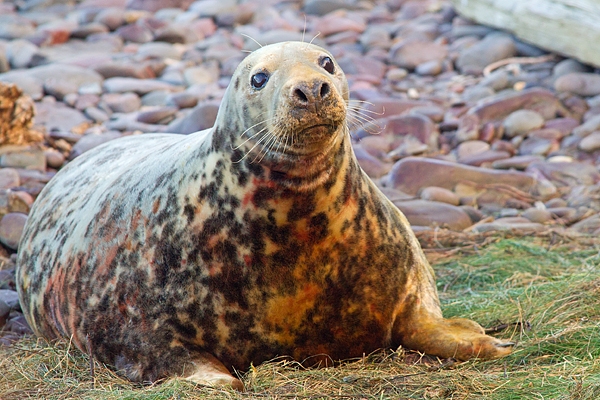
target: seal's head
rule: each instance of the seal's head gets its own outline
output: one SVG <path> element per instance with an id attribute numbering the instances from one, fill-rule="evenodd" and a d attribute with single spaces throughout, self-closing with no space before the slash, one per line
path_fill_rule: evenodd
<path id="1" fill-rule="evenodd" d="M 216 124 L 217 133 L 227 132 L 233 148 L 239 151 L 239 158 L 247 158 L 253 162 L 285 172 L 291 169 L 298 170 L 299 164 L 314 164 L 314 157 L 324 156 L 339 148 L 348 132 L 346 121 L 348 94 L 348 85 L 344 74 L 331 54 L 318 46 L 301 42 L 285 42 L 263 47 L 249 55 L 236 70 L 224 99 Z"/>

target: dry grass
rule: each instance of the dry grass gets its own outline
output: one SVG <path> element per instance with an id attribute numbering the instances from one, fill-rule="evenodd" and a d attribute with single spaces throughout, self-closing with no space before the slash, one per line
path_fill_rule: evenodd
<path id="1" fill-rule="evenodd" d="M 20 341 L 13 347 L 0 349 L 0 399 L 249 399 L 326 399 L 595 399 L 600 398 L 600 241 L 589 241 L 582 246 L 581 242 L 563 241 L 550 245 L 548 241 L 516 239 L 505 239 L 478 250 L 471 245 L 436 266 L 440 294 L 446 316 L 470 317 L 489 327 L 507 323 L 510 327 L 496 335 L 518 341 L 514 354 L 501 360 L 454 363 L 449 360 L 442 361 L 402 351 L 382 351 L 357 360 L 349 360 L 334 368 L 320 369 L 304 369 L 295 362 L 277 360 L 252 368 L 242 376 L 248 391 L 242 394 L 229 390 L 200 387 L 181 380 L 172 380 L 152 386 L 135 385 L 115 375 L 111 369 L 94 362 L 92 379 L 89 358 L 65 342 L 52 344 L 31 338 Z"/>

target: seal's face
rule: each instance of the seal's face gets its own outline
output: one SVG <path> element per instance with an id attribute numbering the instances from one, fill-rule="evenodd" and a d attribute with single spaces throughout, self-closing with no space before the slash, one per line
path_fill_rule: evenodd
<path id="1" fill-rule="evenodd" d="M 228 95 L 235 98 L 240 103 L 237 109 L 243 111 L 239 118 L 243 123 L 238 137 L 233 140 L 234 146 L 242 151 L 242 156 L 261 163 L 278 163 L 325 153 L 339 146 L 348 129 L 345 124 L 348 96 L 348 85 L 344 74 L 330 53 L 317 46 L 306 43 L 294 42 L 287 42 L 274 45 L 266 46 L 247 57 L 234 74 Z"/>

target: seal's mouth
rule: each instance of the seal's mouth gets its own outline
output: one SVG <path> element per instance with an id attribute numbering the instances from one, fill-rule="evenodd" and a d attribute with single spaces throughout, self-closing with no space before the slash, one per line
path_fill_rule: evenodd
<path id="1" fill-rule="evenodd" d="M 337 126 L 333 124 L 318 124 L 307 127 L 301 130 L 299 135 L 304 143 L 312 143 L 321 141 L 327 138 L 331 137 L 332 133 L 337 130 Z"/>

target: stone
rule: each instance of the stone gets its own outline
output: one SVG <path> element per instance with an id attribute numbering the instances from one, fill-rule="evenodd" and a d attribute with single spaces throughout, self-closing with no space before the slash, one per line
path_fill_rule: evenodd
<path id="1" fill-rule="evenodd" d="M 11 307 L 7 305 L 5 301 L 1 299 L 0 300 L 0 331 L 3 328 L 8 318 L 11 311 Z"/>
<path id="2" fill-rule="evenodd" d="M 34 201 L 32 196 L 28 193 L 23 191 L 12 191 L 12 190 L 8 192 L 8 212 L 14 212 L 19 213 L 28 214 L 32 205 Z M 27 184 L 27 182 L 24 183 Z"/>
<path id="3" fill-rule="evenodd" d="M 109 93 L 102 95 L 101 99 L 113 112 L 120 113 L 128 113 L 136 111 L 141 107 L 141 99 L 137 94 L 129 92 L 130 93 Z"/>
<path id="4" fill-rule="evenodd" d="M 81 111 L 89 107 L 97 106 L 101 98 L 97 95 L 93 94 L 71 94 L 66 96 L 63 100 L 64 103 L 69 105 Z"/>
<path id="5" fill-rule="evenodd" d="M 87 107 L 84 111 L 85 116 L 91 120 L 97 123 L 103 123 L 109 120 L 110 117 L 107 112 L 97 107 L 91 106 L 93 107 Z"/>
<path id="6" fill-rule="evenodd" d="M 167 26 L 159 29 L 154 32 L 154 40 L 158 42 L 173 43 L 179 43 L 183 44 L 196 42 L 198 39 L 202 39 L 204 37 L 198 37 L 195 32 L 190 29 L 189 27 L 184 25 L 171 24 Z"/>
<path id="7" fill-rule="evenodd" d="M 429 146 L 423 143 L 418 139 L 411 135 L 399 137 L 400 143 L 397 143 L 397 139 L 394 139 L 393 144 L 398 144 L 395 148 L 389 152 L 386 158 L 397 160 L 408 156 L 417 155 L 424 153 L 429 149 Z M 365 139 L 369 139 L 364 137 L 363 142 Z"/>
<path id="8" fill-rule="evenodd" d="M 209 84 L 217 82 L 220 73 L 218 65 L 214 63 L 205 63 L 199 66 L 188 68 L 184 71 L 184 76 L 187 87 L 195 84 Z"/>
<path id="9" fill-rule="evenodd" d="M 507 88 L 510 84 L 511 80 L 509 74 L 505 69 L 499 69 L 492 72 L 488 75 L 484 77 L 479 83 L 480 87 L 481 86 L 487 87 L 495 91 L 499 91 Z"/>
<path id="10" fill-rule="evenodd" d="M 175 60 L 180 60 L 182 55 L 181 51 L 175 46 L 169 43 L 157 41 L 143 44 L 138 47 L 137 54 L 142 57 L 162 59 L 163 58 L 167 58 Z"/>
<path id="11" fill-rule="evenodd" d="M 368 152 L 359 144 L 354 144 L 353 147 L 355 155 L 361 167 L 367 174 L 367 175 L 373 179 L 377 179 L 386 174 L 391 168 L 391 164 L 382 162 L 381 160 L 375 157 Z"/>
<path id="12" fill-rule="evenodd" d="M 0 74 L 0 82 L 7 83 L 12 83 L 21 89 L 24 93 L 28 95 L 34 100 L 40 100 L 44 95 L 42 82 L 37 79 L 28 75 L 26 70 L 21 71 L 11 71 L 6 73 Z"/>
<path id="13" fill-rule="evenodd" d="M 122 9 L 115 7 L 108 7 L 100 10 L 94 19 L 95 22 L 98 22 L 106 26 L 109 30 L 113 31 L 122 26 L 125 22 L 125 17 Z"/>
<path id="14" fill-rule="evenodd" d="M 168 125 L 168 131 L 174 133 L 187 134 L 210 128 L 214 125 L 219 107 L 219 103 L 209 102 L 199 104 L 191 110 L 191 112 L 182 118 L 178 118 Z"/>
<path id="15" fill-rule="evenodd" d="M 381 121 L 382 130 L 377 134 L 384 135 L 392 135 L 397 137 L 412 136 L 427 146 L 432 149 L 437 149 L 439 134 L 434 123 L 426 116 L 419 114 L 407 115 L 394 116 Z M 370 134 L 369 131 L 360 131 L 356 134 L 358 138 L 364 137 Z"/>
<path id="16" fill-rule="evenodd" d="M 528 137 L 531 138 L 545 139 L 549 140 L 558 141 L 564 137 L 565 135 L 563 132 L 557 129 L 544 128 L 540 129 L 534 130 L 528 133 Z"/>
<path id="17" fill-rule="evenodd" d="M 415 69 L 417 66 L 428 62 L 435 61 L 441 62 L 443 60 L 447 57 L 447 46 L 433 42 L 423 41 L 404 41 L 399 45 L 392 48 L 390 52 L 391 56 L 391 60 L 394 65 L 411 70 Z"/>
<path id="18" fill-rule="evenodd" d="M 513 137 L 519 135 L 526 135 L 529 131 L 540 128 L 544 125 L 544 118 L 537 112 L 530 110 L 517 110 L 508 115 L 503 124 L 505 130 L 505 134 L 509 137 Z"/>
<path id="19" fill-rule="evenodd" d="M 467 115 L 478 117 L 478 123 L 494 122 L 502 120 L 512 113 L 522 109 L 535 111 L 541 115 L 545 120 L 556 118 L 556 114 L 566 114 L 568 113 L 564 107 L 551 91 L 541 88 L 532 88 L 517 92 L 500 93 L 480 103 L 468 110 Z"/>
<path id="20" fill-rule="evenodd" d="M 6 72 L 10 70 L 10 66 L 6 52 L 6 49 L 7 45 L 0 40 L 0 73 L 2 73 Z"/>
<path id="21" fill-rule="evenodd" d="M 559 207 L 565 207 L 567 206 L 567 202 L 563 199 L 559 197 L 558 198 L 554 198 L 549 200 L 544 203 L 546 208 L 549 209 Z"/>
<path id="22" fill-rule="evenodd" d="M 303 11 L 310 15 L 317 15 L 322 16 L 331 12 L 341 9 L 349 9 L 353 8 L 353 5 L 343 0 L 308 0 L 304 2 Z"/>
<path id="23" fill-rule="evenodd" d="M 488 65 L 496 61 L 512 57 L 516 55 L 516 49 L 514 41 L 508 35 L 493 33 L 488 35 L 481 41 L 467 48 L 461 52 L 456 62 L 457 67 L 462 73 L 469 74 L 481 74 L 484 68 Z"/>
<path id="24" fill-rule="evenodd" d="M 588 234 L 597 234 L 600 227 L 600 214 L 595 214 L 576 223 L 570 226 L 569 230 L 575 231 L 579 233 Z"/>
<path id="25" fill-rule="evenodd" d="M 465 89 L 462 94 L 462 98 L 465 102 L 470 103 L 475 103 L 482 99 L 486 99 L 495 94 L 494 90 L 489 87 L 481 85 L 475 85 L 477 86 L 472 86 Z"/>
<path id="26" fill-rule="evenodd" d="M 37 79 L 42 83 L 43 83 L 50 79 L 53 79 L 57 81 L 66 81 L 75 86 L 80 87 L 87 84 L 97 84 L 102 83 L 103 77 L 94 71 L 89 69 L 73 65 L 56 63 L 46 65 L 38 66 L 27 70 L 27 74 Z"/>
<path id="27" fill-rule="evenodd" d="M 180 109 L 185 108 L 190 108 L 195 107 L 198 103 L 198 97 L 190 93 L 183 92 L 176 93 L 170 94 L 166 96 L 165 104 L 170 106 L 174 106 Z"/>
<path id="28" fill-rule="evenodd" d="M 69 94 L 77 93 L 78 89 L 77 85 L 69 81 L 58 80 L 54 78 L 50 78 L 44 82 L 43 86 L 45 93 L 52 96 L 58 100 L 61 101 Z"/>
<path id="29" fill-rule="evenodd" d="M 511 157 L 510 153 L 505 151 L 487 150 L 482 152 L 468 156 L 458 160 L 462 164 L 474 166 L 480 166 L 489 165 L 498 160 L 506 159 Z"/>
<path id="30" fill-rule="evenodd" d="M 35 28 L 33 22 L 27 19 L 14 14 L 0 15 L 0 39 L 10 40 L 24 38 L 31 36 L 35 33 Z"/>
<path id="31" fill-rule="evenodd" d="M 4 189 L 8 189 L 20 186 L 20 178 L 18 173 L 15 169 L 11 168 L 0 168 L 0 190 Z"/>
<path id="32" fill-rule="evenodd" d="M 24 39 L 18 39 L 12 41 L 8 44 L 6 53 L 8 61 L 11 67 L 16 69 L 29 67 L 32 61 L 39 51 L 38 47 L 29 41 Z"/>
<path id="33" fill-rule="evenodd" d="M 431 186 L 421 189 L 420 194 L 420 198 L 424 200 L 440 202 L 449 204 L 457 206 L 460 204 L 460 199 L 455 193 L 450 190 L 444 188 Z"/>
<path id="34" fill-rule="evenodd" d="M 27 215 L 20 213 L 6 213 L 0 221 L 0 242 L 7 247 L 13 250 L 17 250 L 20 239 L 22 235 L 24 226 L 27 220 Z"/>
<path id="35" fill-rule="evenodd" d="M 461 205 L 460 208 L 462 210 L 470 217 L 472 223 L 474 224 L 480 221 L 485 218 L 485 215 L 478 209 L 470 205 Z"/>
<path id="36" fill-rule="evenodd" d="M 46 158 L 43 150 L 38 147 L 31 147 L 20 151 L 10 152 L 0 155 L 0 167 L 35 169 L 36 170 L 45 171 L 46 167 Z"/>
<path id="37" fill-rule="evenodd" d="M 587 152 L 593 152 L 600 149 L 600 131 L 595 131 L 585 137 L 579 142 L 578 147 L 581 150 Z"/>
<path id="38" fill-rule="evenodd" d="M 325 15 L 317 20 L 314 26 L 315 31 L 320 32 L 325 37 L 342 32 L 353 32 L 360 33 L 364 32 L 367 26 L 364 20 L 357 18 L 353 18 L 343 11 Z"/>
<path id="39" fill-rule="evenodd" d="M 471 226 L 472 222 L 468 214 L 459 207 L 440 202 L 421 200 L 411 200 L 407 201 L 395 201 L 394 204 L 401 210 L 408 220 L 411 225 L 421 226 L 444 227 L 454 231 L 461 231 Z"/>
<path id="40" fill-rule="evenodd" d="M 172 94 L 168 91 L 160 90 L 156 91 L 150 92 L 141 97 L 141 104 L 143 107 L 146 106 L 162 107 L 167 106 L 167 99 Z M 171 106 L 173 105 L 168 105 Z"/>
<path id="41" fill-rule="evenodd" d="M 68 158 L 71 160 L 91 149 L 109 141 L 119 138 L 122 136 L 119 132 L 111 131 L 106 132 L 98 134 L 87 134 L 81 137 L 81 139 L 73 146 L 70 154 Z"/>
<path id="42" fill-rule="evenodd" d="M 531 136 L 523 140 L 519 146 L 519 154 L 524 155 L 546 155 L 550 153 L 559 149 L 559 144 L 557 140 L 543 138 Z"/>
<path id="43" fill-rule="evenodd" d="M 482 233 L 496 231 L 502 231 L 517 232 L 520 234 L 532 234 L 546 230 L 545 226 L 541 224 L 532 222 L 517 222 L 496 220 L 492 222 L 479 224 L 474 225 L 471 230 L 476 233 Z"/>
<path id="44" fill-rule="evenodd" d="M 100 74 L 105 78 L 120 77 L 127 77 L 139 79 L 151 79 L 157 77 L 154 71 L 148 64 L 142 63 L 143 64 L 117 61 L 110 61 L 104 62 L 94 66 L 94 70 Z"/>
<path id="45" fill-rule="evenodd" d="M 63 165 L 65 161 L 65 156 L 60 152 L 52 148 L 50 148 L 46 150 L 45 149 L 44 154 L 46 159 L 46 163 L 48 167 L 56 169 L 58 169 L 63 166 Z"/>
<path id="46" fill-rule="evenodd" d="M 569 58 L 561 61 L 556 64 L 553 68 L 552 73 L 553 78 L 557 78 L 570 73 L 578 73 L 583 72 L 585 73 L 590 72 L 590 68 L 584 64 L 574 59 Z"/>
<path id="47" fill-rule="evenodd" d="M 72 30 L 70 34 L 72 38 L 84 39 L 91 35 L 97 34 L 108 33 L 109 31 L 106 25 L 99 22 L 92 22 L 87 24 L 78 26 Z"/>
<path id="48" fill-rule="evenodd" d="M 138 131 L 144 133 L 149 133 L 151 132 L 156 133 L 161 132 L 165 132 L 167 125 L 162 125 L 148 124 L 141 122 L 137 121 L 137 113 L 133 113 L 129 114 L 120 114 L 113 116 L 113 118 L 105 123 L 105 127 L 110 130 L 117 131 L 134 132 Z"/>
<path id="49" fill-rule="evenodd" d="M 20 309 L 19 302 L 18 294 L 15 290 L 1 289 L 0 292 L 0 301 L 1 301 L 12 310 Z"/>
<path id="50" fill-rule="evenodd" d="M 189 7 L 189 11 L 193 11 L 199 13 L 199 17 L 216 17 L 221 14 L 228 13 L 230 12 L 236 7 L 237 3 L 235 0 L 204 0 L 202 1 L 196 1 L 192 3 Z"/>
<path id="51" fill-rule="evenodd" d="M 172 9 L 176 8 L 187 9 L 193 2 L 193 0 L 127 0 L 126 5 L 127 9 L 134 10 L 141 10 L 148 11 L 153 13 L 158 11 L 162 9 Z"/>
<path id="52" fill-rule="evenodd" d="M 547 211 L 550 212 L 553 217 L 560 220 L 559 222 L 563 223 L 568 225 L 575 221 L 579 219 L 577 210 L 575 208 L 564 206 L 553 207 L 547 208 Z M 566 206 L 566 201 L 565 204 Z"/>
<path id="53" fill-rule="evenodd" d="M 569 135 L 574 129 L 580 125 L 579 121 L 573 118 L 554 118 L 556 119 L 547 120 L 544 125 L 544 129 L 554 129 L 560 131 L 563 137 Z"/>
<path id="54" fill-rule="evenodd" d="M 103 87 L 106 92 L 113 93 L 133 92 L 141 95 L 158 90 L 165 90 L 174 91 L 178 88 L 168 83 L 167 83 L 152 79 L 139 79 L 124 77 L 115 77 L 104 80 Z"/>
<path id="55" fill-rule="evenodd" d="M 574 72 L 562 76 L 557 79 L 554 84 L 554 89 L 559 92 L 568 92 L 582 96 L 595 96 L 600 94 L 600 75 L 594 73 Z"/>
<path id="56" fill-rule="evenodd" d="M 532 222 L 544 224 L 552 220 L 552 213 L 546 209 L 530 208 L 521 213 L 522 217 L 526 218 Z"/>
<path id="57" fill-rule="evenodd" d="M 348 77 L 351 78 L 376 85 L 380 85 L 385 75 L 387 67 L 383 62 L 373 58 L 367 58 L 357 55 L 346 55 L 337 59 L 338 63 Z"/>
<path id="58" fill-rule="evenodd" d="M 415 68 L 415 72 L 420 75 L 425 76 L 436 76 L 443 72 L 443 64 L 441 60 L 432 60 L 417 65 Z"/>
<path id="59" fill-rule="evenodd" d="M 121 26 L 115 31 L 123 40 L 136 43 L 144 43 L 151 42 L 154 37 L 151 30 L 143 26 L 136 24 L 128 24 L 130 25 Z"/>
<path id="60" fill-rule="evenodd" d="M 593 132 L 600 130 L 600 115 L 597 115 L 584 122 L 584 123 L 577 127 L 572 130 L 573 135 L 582 138 L 589 135 Z"/>
<path id="61" fill-rule="evenodd" d="M 501 171 L 469 166 L 441 160 L 412 157 L 407 157 L 395 163 L 385 182 L 386 185 L 411 195 L 416 195 L 420 188 L 430 186 L 437 186 L 452 190 L 457 183 L 464 181 L 470 181 L 476 184 L 485 185 L 491 182 L 512 186 L 522 191 L 527 192 L 534 189 L 536 182 L 534 178 L 522 172 L 514 171 Z"/>
<path id="62" fill-rule="evenodd" d="M 139 113 L 137 117 L 137 121 L 149 124 L 165 124 L 171 121 L 174 117 L 178 109 L 171 107 L 159 107 L 150 110 L 146 110 Z"/>
<path id="63" fill-rule="evenodd" d="M 386 27 L 374 25 L 370 25 L 362 34 L 359 40 L 362 46 L 369 49 L 378 47 L 384 49 L 388 49 L 392 46 L 390 31 Z"/>
<path id="64" fill-rule="evenodd" d="M 534 162 L 529 165 L 525 171 L 532 174 L 539 173 L 554 184 L 561 187 L 567 186 L 584 185 L 594 185 L 600 181 L 600 172 L 592 165 L 579 162 Z"/>
<path id="65" fill-rule="evenodd" d="M 13 332 L 21 336 L 34 334 L 29 326 L 25 318 L 21 313 L 10 319 L 6 324 L 4 329 L 10 332 Z"/>
<path id="66" fill-rule="evenodd" d="M 46 130 L 50 131 L 51 130 L 68 131 L 80 125 L 91 122 L 80 111 L 67 107 L 61 103 L 38 103 L 36 107 L 36 123 L 45 126 Z"/>
<path id="67" fill-rule="evenodd" d="M 456 148 L 457 157 L 459 161 L 464 158 L 471 156 L 475 154 L 481 153 L 485 151 L 490 150 L 490 144 L 483 141 L 475 140 L 469 140 L 460 143 Z"/>
<path id="68" fill-rule="evenodd" d="M 492 168 L 497 169 L 508 169 L 525 170 L 531 163 L 536 162 L 542 161 L 545 159 L 539 155 L 521 155 L 519 156 L 514 156 L 509 158 L 497 160 L 492 163 Z"/>

